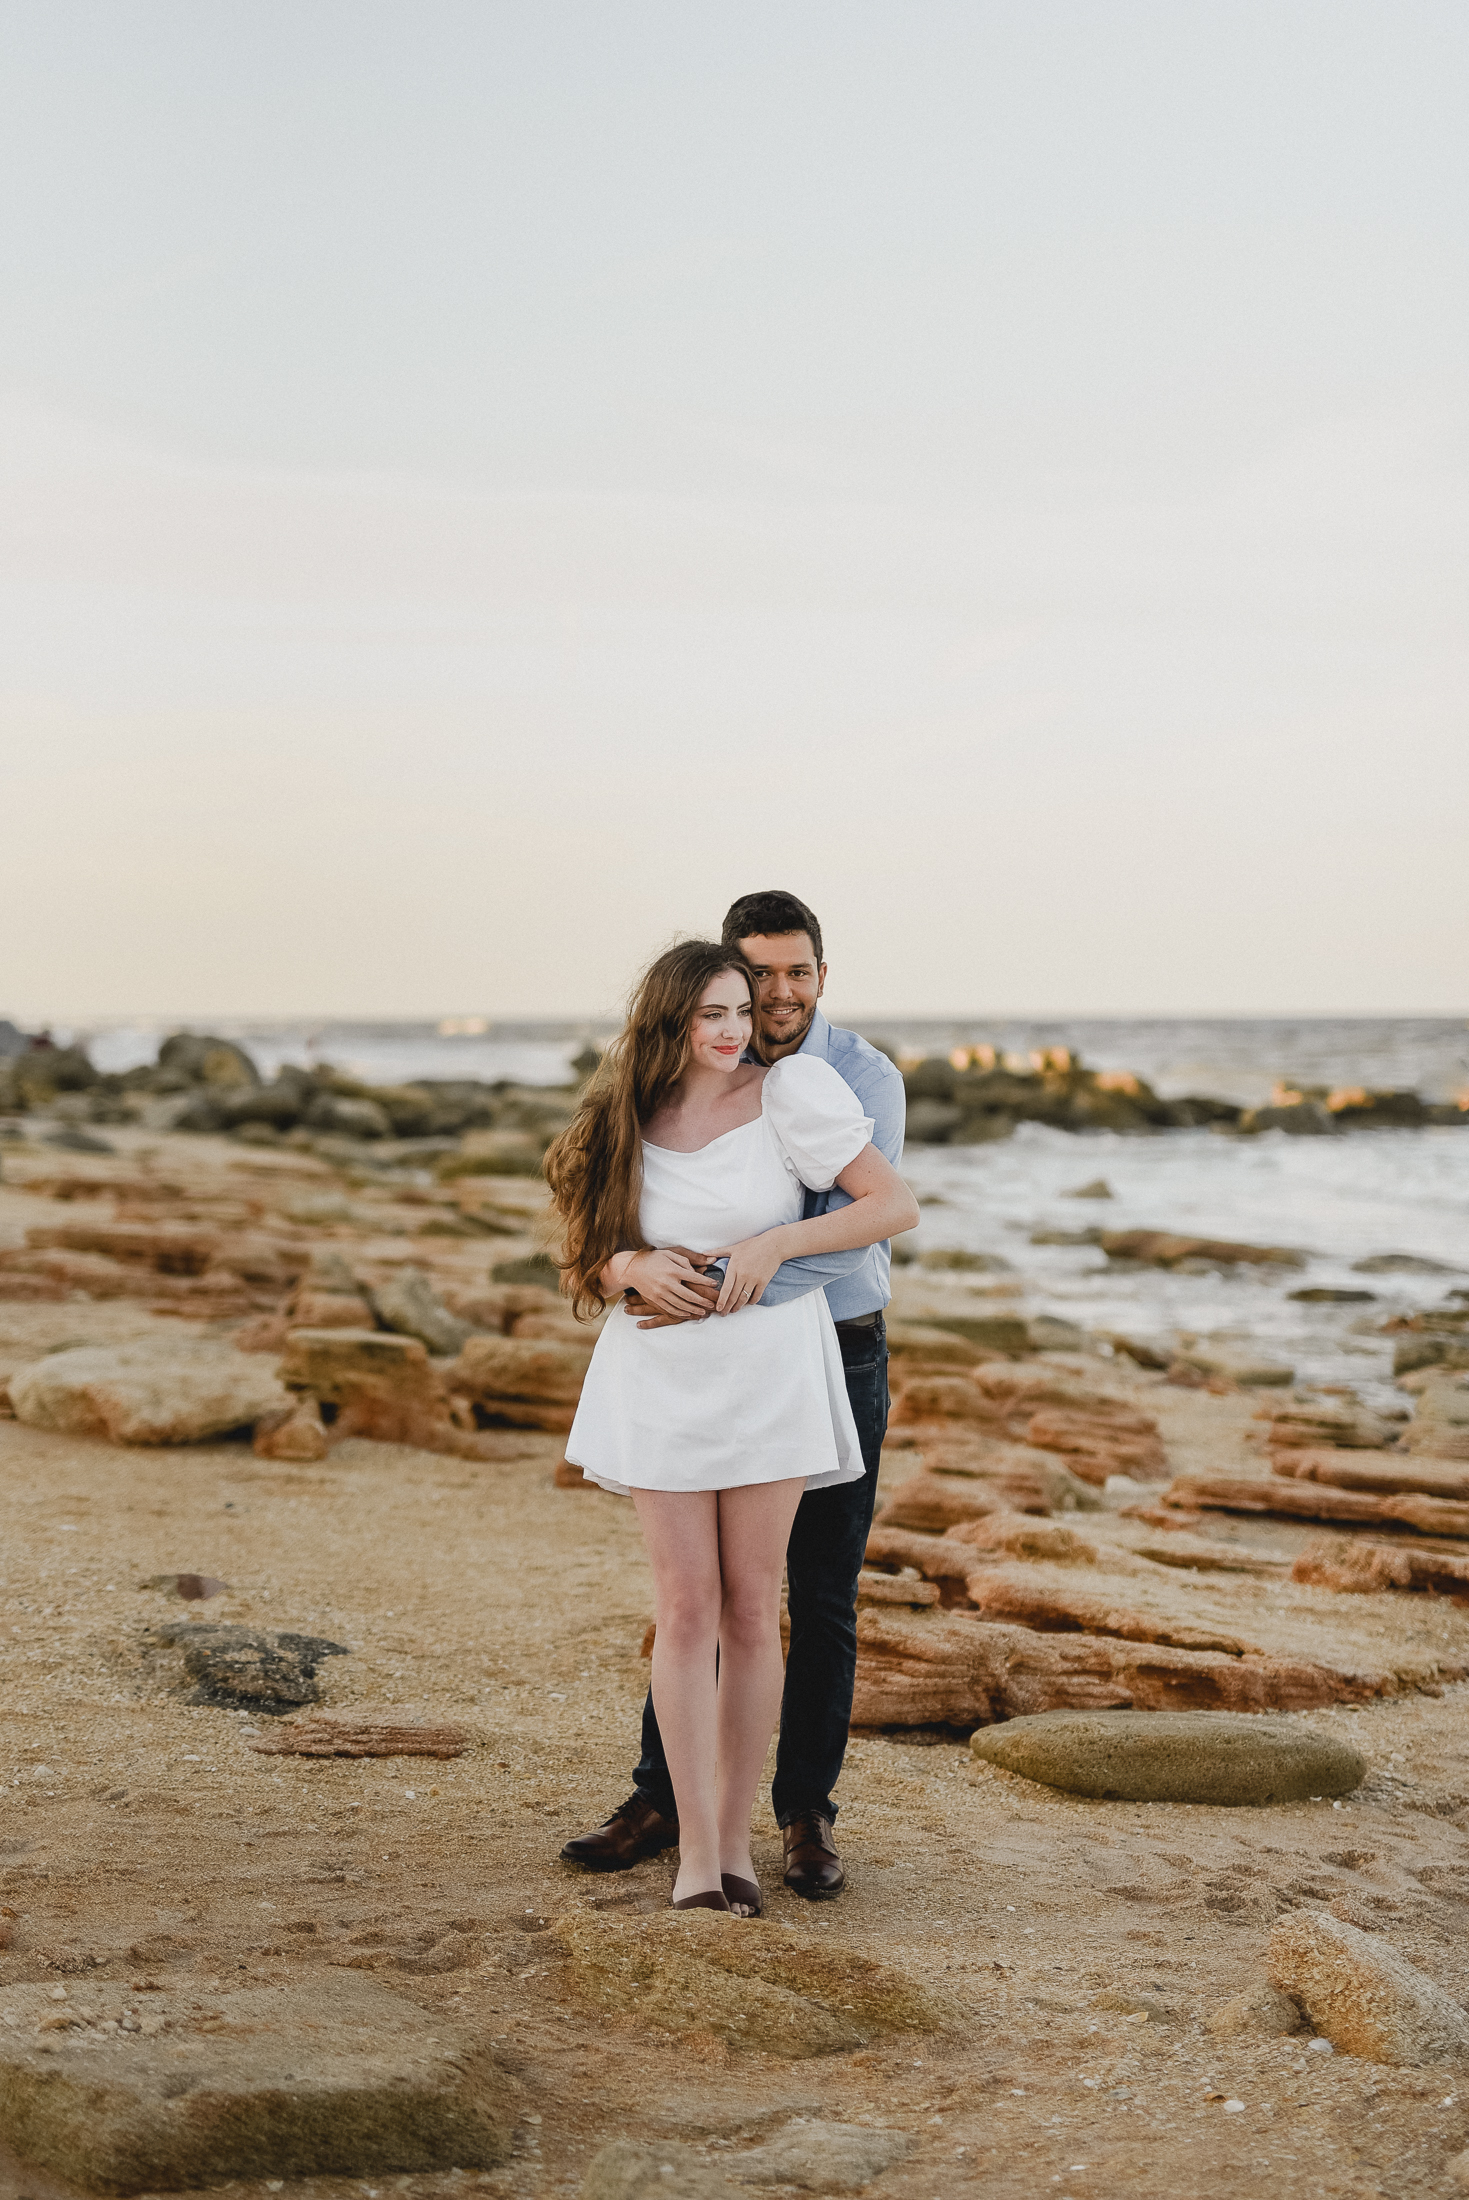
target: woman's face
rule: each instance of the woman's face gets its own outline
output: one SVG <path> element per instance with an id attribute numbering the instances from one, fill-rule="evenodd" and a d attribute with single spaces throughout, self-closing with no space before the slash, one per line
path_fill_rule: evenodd
<path id="1" fill-rule="evenodd" d="M 742 973 L 731 970 L 718 974 L 705 989 L 694 1012 L 690 1037 L 691 1064 L 726 1072 L 735 1071 L 751 1038 L 752 1007 L 749 983 Z"/>

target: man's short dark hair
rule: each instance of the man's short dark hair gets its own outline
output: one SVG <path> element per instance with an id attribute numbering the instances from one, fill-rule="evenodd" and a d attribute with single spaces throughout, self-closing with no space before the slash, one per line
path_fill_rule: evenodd
<path id="1" fill-rule="evenodd" d="M 821 928 L 813 912 L 793 894 L 779 889 L 743 895 L 732 904 L 725 917 L 722 932 L 722 945 L 734 945 L 751 936 L 779 936 L 803 932 L 810 937 L 818 967 L 823 959 Z"/>

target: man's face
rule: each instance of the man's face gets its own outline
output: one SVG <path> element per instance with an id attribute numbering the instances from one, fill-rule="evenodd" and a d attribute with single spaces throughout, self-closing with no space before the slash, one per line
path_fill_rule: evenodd
<path id="1" fill-rule="evenodd" d="M 816 961 L 813 943 L 805 932 L 791 934 L 746 936 L 738 943 L 754 969 L 758 987 L 756 1014 L 759 1033 L 767 1055 L 774 1059 L 799 1047 L 809 1030 L 824 986 L 827 965 Z"/>

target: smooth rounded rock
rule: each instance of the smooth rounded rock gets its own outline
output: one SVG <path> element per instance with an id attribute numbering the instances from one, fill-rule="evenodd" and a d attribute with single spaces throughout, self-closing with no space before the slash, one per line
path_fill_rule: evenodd
<path id="1" fill-rule="evenodd" d="M 1097 1799 L 1261 1806 L 1344 1795 L 1362 1782 L 1366 1762 L 1350 1744 L 1279 1718 L 1203 1711 L 1149 1712 L 1119 1711 L 1052 1711 L 977 1730 L 971 1740 L 972 1753 L 998 1767 L 1060 1790 Z"/>

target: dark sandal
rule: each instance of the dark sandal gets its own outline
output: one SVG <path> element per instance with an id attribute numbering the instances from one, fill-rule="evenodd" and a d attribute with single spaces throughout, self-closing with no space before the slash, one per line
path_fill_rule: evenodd
<path id="1" fill-rule="evenodd" d="M 763 1916 L 763 1905 L 760 1887 L 757 1882 L 727 1873 L 721 1875 L 721 1886 L 731 1908 L 737 1902 L 746 1906 L 749 1916 L 757 1918 Z"/>
<path id="2" fill-rule="evenodd" d="M 706 1909 L 727 1913 L 731 1907 L 724 1894 L 718 1890 L 706 1890 L 681 1899 L 671 1899 L 670 1906 L 676 1910 Z"/>

